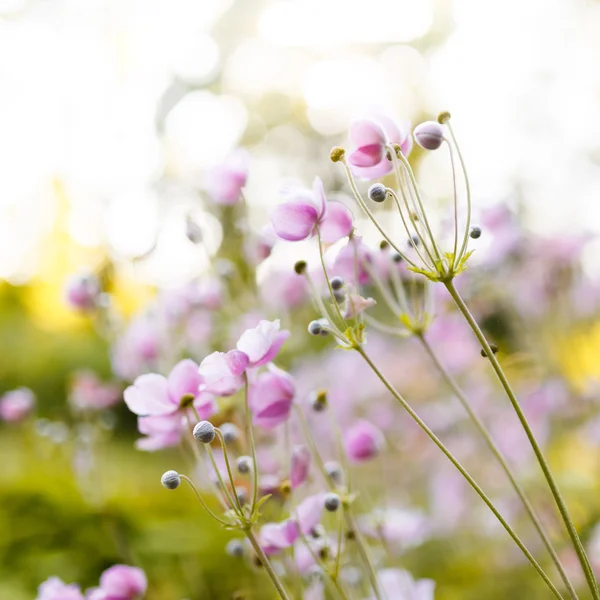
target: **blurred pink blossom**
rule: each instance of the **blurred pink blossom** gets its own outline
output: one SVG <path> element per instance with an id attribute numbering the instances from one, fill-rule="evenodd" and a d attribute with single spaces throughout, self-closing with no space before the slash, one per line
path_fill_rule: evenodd
<path id="1" fill-rule="evenodd" d="M 0 398 L 0 419 L 9 422 L 16 422 L 22 420 L 30 414 L 35 405 L 35 397 L 33 393 L 30 389 L 22 387 L 5 393 Z"/>
<path id="2" fill-rule="evenodd" d="M 350 427 L 344 432 L 344 446 L 349 459 L 354 462 L 362 462 L 373 458 L 379 454 L 383 447 L 385 441 L 382 432 L 368 421 L 360 420 Z"/>
<path id="3" fill-rule="evenodd" d="M 205 188 L 210 197 L 217 203 L 225 205 L 232 205 L 237 203 L 240 199 L 243 189 L 247 182 L 249 157 L 247 152 L 242 149 L 238 149 L 228 156 L 222 164 L 214 168 L 207 174 L 205 182 Z"/>
<path id="4" fill-rule="evenodd" d="M 311 461 L 312 458 L 309 449 L 303 445 L 298 445 L 293 448 L 291 457 L 290 474 L 290 480 L 292 488 L 294 489 L 300 486 L 307 480 L 310 469 Z"/>
<path id="5" fill-rule="evenodd" d="M 259 426 L 269 429 L 273 428 L 287 420 L 290 413 L 295 393 L 294 379 L 287 373 L 273 365 L 269 365 L 268 371 L 259 374 L 251 384 L 249 390 L 249 403 L 254 422 Z"/>
<path id="6" fill-rule="evenodd" d="M 121 390 L 116 384 L 106 384 L 100 381 L 96 374 L 91 371 L 80 371 L 75 373 L 71 385 L 69 399 L 72 405 L 77 408 L 83 410 L 100 410 L 108 408 L 119 402 L 121 398 Z"/>
<path id="7" fill-rule="evenodd" d="M 80 590 L 79 586 L 75 584 L 65 584 L 63 581 L 56 577 L 50 577 L 38 587 L 38 594 L 35 600 L 85 600 L 83 595 Z"/>

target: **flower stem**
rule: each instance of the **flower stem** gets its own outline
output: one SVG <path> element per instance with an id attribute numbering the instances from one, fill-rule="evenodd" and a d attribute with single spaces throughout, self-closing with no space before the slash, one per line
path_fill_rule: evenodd
<path id="1" fill-rule="evenodd" d="M 251 511 L 253 515 L 258 497 L 258 469 L 256 455 L 256 446 L 253 432 L 250 407 L 249 406 L 249 385 L 247 373 L 244 373 L 244 406 L 248 441 L 250 445 L 253 465 L 253 485 Z"/>
<path id="2" fill-rule="evenodd" d="M 483 333 L 452 281 L 443 282 L 451 296 L 483 348 L 524 429 L 545 477 L 579 560 L 592 595 L 595 600 L 600 600 L 600 593 L 587 556 L 562 495 L 545 457 L 539 445 L 516 396 L 500 364 Z"/>
<path id="3" fill-rule="evenodd" d="M 272 565 L 262 549 L 251 528 L 245 528 L 244 532 L 254 549 L 257 555 L 268 574 L 280 597 L 284 600 L 291 600 L 274 570 Z"/>
<path id="4" fill-rule="evenodd" d="M 489 431 L 473 410 L 466 396 L 455 380 L 442 364 L 423 334 L 419 333 L 415 336 L 421 343 L 425 351 L 448 386 L 459 401 L 507 476 L 511 484 L 521 501 L 534 526 L 543 542 L 557 569 L 572 599 L 577 600 L 578 597 L 571 583 L 544 527 L 521 486 L 517 480 L 501 451 L 493 440 Z"/>
<path id="5" fill-rule="evenodd" d="M 557 599 L 565 600 L 545 572 L 526 547 L 519 537 L 497 509 L 491 500 L 458 460 L 444 444 L 419 416 L 386 378 L 372 361 L 361 346 L 354 347 L 371 368 L 392 395 L 402 406 L 430 439 L 434 442 L 461 474 L 489 508 L 544 581 Z"/>

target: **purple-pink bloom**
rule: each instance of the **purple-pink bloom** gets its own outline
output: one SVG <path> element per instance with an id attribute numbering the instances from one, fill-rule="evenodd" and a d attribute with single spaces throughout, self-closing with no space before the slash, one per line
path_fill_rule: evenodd
<path id="1" fill-rule="evenodd" d="M 215 202 L 225 205 L 232 205 L 237 203 L 240 199 L 243 187 L 245 186 L 248 178 L 248 166 L 249 158 L 247 152 L 242 149 L 237 149 L 220 165 L 211 170 L 206 177 L 205 185 L 205 189 Z"/>
<path id="2" fill-rule="evenodd" d="M 326 243 L 334 243 L 352 232 L 353 226 L 352 213 L 343 203 L 334 201 L 327 201 L 321 179 L 316 177 L 313 183 L 313 189 L 296 188 L 289 190 L 285 193 L 287 201 L 276 207 L 271 214 L 271 220 L 275 233 L 282 239 L 289 241 L 298 241 L 307 239 L 315 235 L 318 228 L 322 239 Z"/>
<path id="3" fill-rule="evenodd" d="M 31 390 L 23 387 L 5 393 L 0 399 L 0 419 L 9 422 L 16 422 L 21 420 L 28 416 L 35 406 L 35 396 Z"/>
<path id="4" fill-rule="evenodd" d="M 70 276 L 65 286 L 64 294 L 66 302 L 74 309 L 84 311 L 92 309 L 96 307 L 97 300 L 100 293 L 100 285 L 96 276 L 90 273 L 79 273 Z"/>
<path id="5" fill-rule="evenodd" d="M 250 386 L 248 399 L 250 408 L 253 414 L 253 422 L 266 429 L 271 429 L 284 422 L 288 419 L 291 409 L 295 393 L 294 379 L 287 373 L 273 365 L 269 365 L 268 370 L 259 374 Z"/>
<path id="6" fill-rule="evenodd" d="M 301 485 L 307 480 L 310 468 L 312 457 L 309 450 L 306 446 L 300 445 L 294 447 L 291 455 L 290 474 L 290 480 L 292 488 L 295 489 Z"/>
<path id="7" fill-rule="evenodd" d="M 241 336 L 236 344 L 237 350 L 245 354 L 249 361 L 247 366 L 252 367 L 262 366 L 273 360 L 279 351 L 281 347 L 290 334 L 287 330 L 280 331 L 280 322 L 278 319 L 273 321 L 261 320 L 258 325 L 254 328 L 246 330 Z"/>
<path id="8" fill-rule="evenodd" d="M 386 156 L 386 144 L 399 144 L 404 156 L 408 156 L 412 148 L 412 138 L 408 124 L 401 126 L 391 119 L 383 115 L 378 115 L 368 119 L 360 119 L 353 122 L 350 127 L 349 134 L 350 140 L 354 148 L 348 156 L 348 160 L 355 175 L 364 179 L 375 179 L 389 173 L 393 170 L 393 164 Z"/>
<path id="9" fill-rule="evenodd" d="M 368 460 L 377 456 L 383 447 L 385 439 L 382 433 L 379 429 L 369 422 L 365 420 L 360 420 L 346 430 L 344 437 L 344 446 L 349 459 L 354 462 L 360 462 Z"/>
<path id="10" fill-rule="evenodd" d="M 180 441 L 181 437 L 185 430 L 186 424 L 185 416 L 179 411 L 166 415 L 149 416 L 143 417 L 138 417 L 138 431 L 147 437 L 140 438 L 136 442 L 136 447 L 141 450 L 148 451 L 154 451 L 159 450 L 177 445 Z M 206 418 L 205 414 L 199 413 L 200 418 Z"/>
<path id="11" fill-rule="evenodd" d="M 434 600 L 434 595 L 435 581 L 427 579 L 414 580 L 411 574 L 401 569 L 387 568 L 378 571 L 378 578 L 383 592 L 389 600 Z"/>
<path id="12" fill-rule="evenodd" d="M 133 600 L 142 596 L 147 591 L 147 581 L 145 573 L 142 569 L 125 565 L 118 564 L 111 567 L 104 571 L 100 578 L 100 590 L 105 593 L 104 600 Z"/>
<path id="13" fill-rule="evenodd" d="M 50 577 L 38 587 L 38 594 L 35 600 L 85 600 L 83 595 L 80 590 L 79 586 L 75 584 L 65 584 L 62 580 L 57 577 Z"/>
<path id="14" fill-rule="evenodd" d="M 264 551 L 268 555 L 275 554 L 281 550 L 289 547 L 299 538 L 299 528 L 296 522 L 292 518 L 280 523 L 267 523 L 261 528 L 260 535 L 260 543 Z"/>
<path id="15" fill-rule="evenodd" d="M 75 373 L 71 385 L 69 399 L 72 405 L 81 410 L 100 410 L 111 407 L 120 401 L 121 391 L 117 385 L 111 384 L 105 384 L 100 381 L 96 374 L 91 371 L 80 371 Z"/>
<path id="16" fill-rule="evenodd" d="M 347 243 L 338 253 L 334 261 L 332 273 L 343 277 L 346 281 L 355 284 L 364 285 L 370 282 L 370 277 L 367 265 L 373 268 L 373 254 L 369 247 L 363 243 L 360 237 L 355 235 L 350 238 Z"/>
<path id="17" fill-rule="evenodd" d="M 226 353 L 220 352 L 215 352 L 207 356 L 200 364 L 198 371 L 203 380 L 200 389 L 218 396 L 229 396 L 237 392 L 244 384 L 242 376 L 249 363 L 248 355 L 238 350 L 233 350 Z"/>

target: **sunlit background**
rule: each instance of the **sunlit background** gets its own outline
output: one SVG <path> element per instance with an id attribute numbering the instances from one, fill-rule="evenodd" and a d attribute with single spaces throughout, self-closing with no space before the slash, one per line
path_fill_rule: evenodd
<path id="1" fill-rule="evenodd" d="M 228 242 L 209 207 L 206 174 L 240 146 L 250 151 L 250 177 L 245 193 L 252 225 L 259 231 L 285 183 L 296 179 L 308 185 L 317 173 L 331 190 L 346 185 L 328 158 L 330 146 L 347 144 L 347 130 L 352 119 L 377 110 L 414 124 L 449 109 L 468 167 L 477 218 L 480 210 L 503 201 L 517 213 L 530 232 L 545 235 L 598 235 L 600 225 L 600 3 L 589 0 L 202 0 L 0 0 L 0 377 L 3 390 L 25 383 L 48 393 L 48 407 L 60 403 L 66 372 L 88 364 L 106 375 L 109 370 L 105 349 L 91 334 L 89 322 L 64 305 L 64 282 L 71 272 L 110 269 L 111 290 L 120 314 L 131 315 L 161 288 L 174 287 L 209 268 L 209 255 Z M 419 153 L 416 169 L 425 197 L 433 201 L 447 193 L 450 173 L 447 155 Z M 583 259 L 587 274 L 600 275 L 600 243 L 588 243 Z M 205 244 L 195 245 L 185 237 L 186 217 L 191 213 L 202 228 Z M 594 344 L 587 370 L 599 374 Z M 46 361 L 50 355 L 61 365 L 49 375 Z M 274 259 L 291 261 L 282 249 Z M 66 349 L 81 331 L 77 348 Z"/>

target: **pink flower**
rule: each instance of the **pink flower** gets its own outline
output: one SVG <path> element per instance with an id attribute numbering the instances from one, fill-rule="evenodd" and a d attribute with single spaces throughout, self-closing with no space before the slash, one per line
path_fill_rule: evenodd
<path id="1" fill-rule="evenodd" d="M 300 486 L 307 480 L 310 469 L 311 461 L 312 457 L 310 452 L 306 446 L 294 446 L 291 457 L 290 474 L 290 480 L 292 488 L 294 489 Z"/>
<path id="2" fill-rule="evenodd" d="M 379 115 L 369 119 L 362 119 L 354 121 L 350 127 L 349 136 L 354 149 L 348 156 L 348 161 L 352 167 L 353 172 L 359 177 L 366 179 L 375 179 L 393 171 L 393 163 L 386 156 L 386 144 L 400 144 L 404 156 L 408 156 L 412 148 L 412 139 L 409 126 L 400 127 L 395 121 L 383 115 Z"/>
<path id="3" fill-rule="evenodd" d="M 258 425 L 267 429 L 273 428 L 287 420 L 289 416 L 295 392 L 293 377 L 273 365 L 269 365 L 269 370 L 260 374 L 251 385 L 249 389 L 249 405 L 253 415 L 253 421 Z"/>
<path id="4" fill-rule="evenodd" d="M 237 203 L 241 197 L 242 189 L 246 184 L 248 177 L 248 155 L 246 151 L 242 149 L 237 149 L 220 165 L 214 168 L 207 176 L 205 184 L 205 189 L 215 202 L 225 205 L 232 205 Z"/>
<path id="5" fill-rule="evenodd" d="M 56 577 L 51 577 L 41 584 L 38 588 L 38 594 L 35 600 L 85 600 L 84 597 L 79 588 L 76 584 L 65 584 L 63 581 Z"/>
<path id="6" fill-rule="evenodd" d="M 389 568 L 379 570 L 378 577 L 382 590 L 386 598 L 390 600 L 434 600 L 434 594 L 435 582 L 428 579 L 424 579 L 415 581 L 411 575 L 406 571 L 398 569 Z"/>
<path id="7" fill-rule="evenodd" d="M 361 529 L 365 535 L 374 539 L 384 539 L 388 544 L 405 549 L 422 543 L 430 532 L 427 520 L 421 512 L 408 510 L 393 509 L 378 510 L 363 519 L 361 523 Z"/>
<path id="8" fill-rule="evenodd" d="M 4 394 L 0 399 L 0 419 L 9 422 L 16 422 L 25 418 L 33 409 L 35 405 L 35 397 L 32 391 L 27 388 L 18 388 Z"/>
<path id="9" fill-rule="evenodd" d="M 347 319 L 355 317 L 366 310 L 376 305 L 376 301 L 372 298 L 365 298 L 357 294 L 350 294 L 347 300 L 347 307 L 344 316 Z"/>
<path id="10" fill-rule="evenodd" d="M 260 294 L 265 303 L 274 310 L 279 310 L 293 308 L 303 303 L 308 298 L 307 286 L 307 282 L 304 277 L 300 277 L 291 269 L 279 269 L 270 271 L 260 285 Z"/>
<path id="11" fill-rule="evenodd" d="M 321 179 L 317 177 L 314 181 L 312 191 L 302 188 L 291 189 L 286 192 L 287 201 L 275 208 L 271 214 L 271 220 L 275 233 L 282 239 L 289 241 L 298 241 L 310 238 L 315 235 L 318 227 L 322 240 L 326 243 L 333 243 L 350 234 L 353 228 L 352 216 L 348 208 L 342 202 L 327 201 Z"/>
<path id="12" fill-rule="evenodd" d="M 339 252 L 335 258 L 333 266 L 333 274 L 343 277 L 346 281 L 355 284 L 364 285 L 370 282 L 370 276 L 366 266 L 368 265 L 373 269 L 373 254 L 369 247 L 364 244 L 359 236 L 352 236 L 344 247 Z M 356 280 L 358 276 L 358 283 Z"/>
<path id="13" fill-rule="evenodd" d="M 344 435 L 344 445 L 348 456 L 351 461 L 360 462 L 373 458 L 379 454 L 384 444 L 384 438 L 382 432 L 368 421 L 360 420 L 347 430 Z"/>
<path id="14" fill-rule="evenodd" d="M 305 535 L 309 535 L 316 527 L 320 523 L 324 509 L 324 494 L 318 493 L 307 497 L 297 506 L 294 512 L 294 517 L 297 522 L 301 532 Z"/>
<path id="15" fill-rule="evenodd" d="M 119 402 L 121 395 L 121 391 L 118 386 L 111 384 L 103 384 L 93 372 L 89 371 L 81 371 L 74 374 L 69 399 L 72 405 L 79 409 L 101 410 L 112 406 Z"/>
<path id="16" fill-rule="evenodd" d="M 200 364 L 198 371 L 203 380 L 200 389 L 218 396 L 229 396 L 235 393 L 244 385 L 244 381 L 241 376 L 244 372 L 249 363 L 248 355 L 238 350 L 233 350 L 227 353 L 219 352 L 215 352 L 206 357 Z"/>
<path id="17" fill-rule="evenodd" d="M 146 592 L 147 586 L 147 580 L 144 571 L 138 568 L 124 565 L 114 565 L 103 572 L 100 578 L 100 590 L 104 593 L 103 600 L 133 600 L 140 597 Z"/>
<path id="18" fill-rule="evenodd" d="M 168 378 L 153 373 L 142 375 L 135 380 L 134 385 L 127 388 L 124 393 L 124 399 L 129 409 L 136 414 L 142 416 L 157 416 L 168 415 L 178 411 L 182 408 L 182 399 L 184 404 L 189 404 L 187 397 L 191 396 L 195 407 L 204 412 L 213 405 L 214 399 L 211 395 L 204 392 L 199 392 L 199 387 L 203 382 L 203 378 L 198 372 L 198 367 L 190 358 L 179 362 L 172 370 Z"/>
<path id="19" fill-rule="evenodd" d="M 293 519 L 289 519 L 280 523 L 267 523 L 261 528 L 260 535 L 260 544 L 267 555 L 274 554 L 285 548 L 292 546 L 299 536 L 299 529 L 297 524 Z"/>
<path id="20" fill-rule="evenodd" d="M 95 308 L 98 297 L 100 293 L 100 285 L 96 276 L 90 273 L 79 273 L 71 276 L 68 280 L 65 287 L 65 300 L 73 309 L 83 311 Z"/>
<path id="21" fill-rule="evenodd" d="M 149 416 L 143 417 L 138 417 L 138 429 L 140 433 L 146 436 L 136 441 L 136 447 L 141 450 L 148 451 L 154 451 L 159 450 L 177 445 L 180 441 L 186 427 L 186 420 L 184 415 L 179 411 L 166 415 Z M 205 415 L 199 412 L 200 418 L 206 418 Z"/>
<path id="22" fill-rule="evenodd" d="M 264 365 L 273 360 L 290 334 L 287 330 L 280 331 L 280 320 L 271 321 L 261 320 L 255 328 L 246 330 L 239 339 L 236 345 L 237 349 L 247 355 L 249 361 L 248 366 L 253 367 Z"/>

